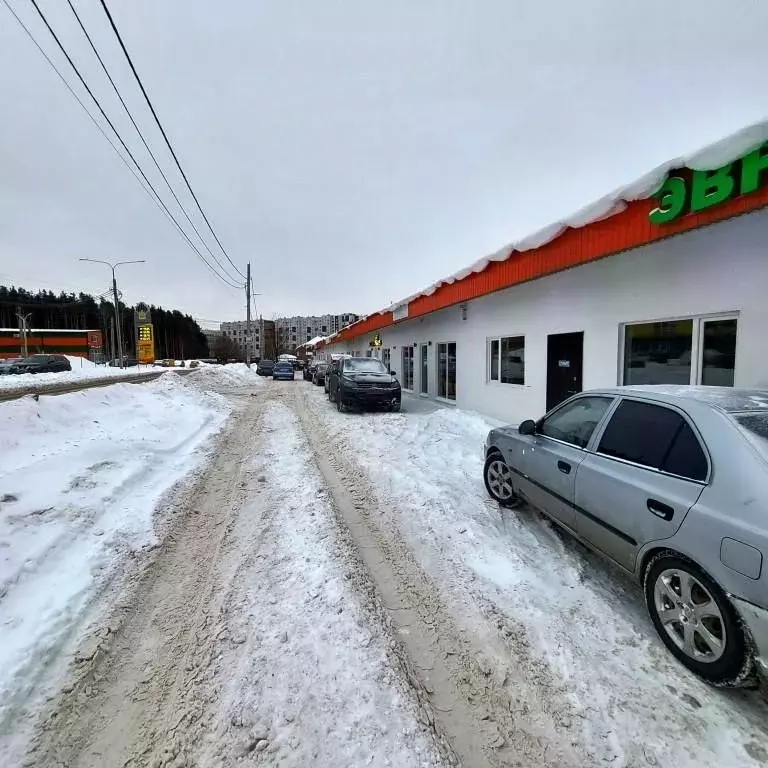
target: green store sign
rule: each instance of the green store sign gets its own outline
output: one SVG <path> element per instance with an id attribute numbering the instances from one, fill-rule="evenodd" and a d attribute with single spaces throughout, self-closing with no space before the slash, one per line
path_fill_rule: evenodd
<path id="1" fill-rule="evenodd" d="M 735 197 L 755 192 L 768 182 L 768 141 L 764 144 L 736 161 L 711 171 L 692 171 L 689 181 L 679 176 L 670 176 L 655 196 L 659 205 L 648 215 L 652 224 L 667 224 L 688 213 L 698 213 Z"/>

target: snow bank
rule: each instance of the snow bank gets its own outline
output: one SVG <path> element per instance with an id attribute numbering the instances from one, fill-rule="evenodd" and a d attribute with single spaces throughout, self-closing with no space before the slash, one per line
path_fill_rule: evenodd
<path id="1" fill-rule="evenodd" d="M 0 389 L 8 390 L 13 389 L 22 389 L 32 386 L 38 387 L 53 384 L 76 383 L 81 380 L 109 379 L 153 373 L 157 373 L 158 369 L 150 366 L 137 366 L 123 369 L 102 365 L 98 365 L 87 359 L 67 355 L 73 370 L 54 373 L 7 375 L 0 376 Z"/>
<path id="2" fill-rule="evenodd" d="M 641 590 L 529 509 L 503 512 L 487 497 L 482 480 L 483 446 L 488 430 L 494 425 L 478 415 L 449 407 L 430 413 L 342 415 L 314 390 L 304 391 L 311 410 L 339 442 L 346 460 L 363 468 L 376 488 L 380 510 L 404 533 L 422 565 L 446 593 L 469 634 L 478 638 L 489 631 L 483 616 L 465 607 L 486 599 L 527 635 L 531 650 L 495 659 L 494 664 L 523 670 L 520 697 L 530 693 L 529 706 L 533 712 L 550 706 L 537 700 L 536 678 L 542 673 L 526 668 L 525 657 L 531 653 L 545 667 L 574 716 L 554 726 L 557 733 L 572 728 L 569 738 L 582 745 L 591 757 L 585 764 L 676 766 L 680 767 L 757 768 L 764 740 L 764 708 L 755 700 L 739 701 L 705 685 L 677 663 L 658 639 L 644 608 Z"/>
<path id="3" fill-rule="evenodd" d="M 228 628 L 238 645 L 220 658 L 217 674 L 225 677 L 219 708 L 215 760 L 200 760 L 203 765 L 233 765 L 248 752 L 247 744 L 261 742 L 264 764 L 324 768 L 351 766 L 431 768 L 441 765 L 435 746 L 418 719 L 407 686 L 394 670 L 387 657 L 386 638 L 360 605 L 349 576 L 354 564 L 346 560 L 322 479 L 294 415 L 285 405 L 270 405 L 264 416 L 263 431 L 266 436 L 263 453 L 254 457 L 253 473 L 264 473 L 264 494 L 240 514 L 235 538 L 246 552 L 245 567 L 237 571 L 236 592 L 230 602 Z"/>
<path id="4" fill-rule="evenodd" d="M 8 733 L 8 724 L 21 718 L 51 680 L 41 673 L 53 664 L 60 668 L 77 639 L 93 598 L 119 570 L 125 554 L 154 542 L 153 521 L 154 509 L 163 494 L 202 460 L 205 440 L 219 430 L 230 410 L 222 396 L 198 392 L 170 373 L 146 384 L 121 384 L 43 399 L 24 398 L 0 405 L 0 733 Z"/>
<path id="5" fill-rule="evenodd" d="M 201 363 L 194 376 L 194 380 L 198 383 L 214 386 L 218 385 L 235 387 L 242 386 L 260 386 L 264 384 L 264 377 L 257 375 L 257 367 L 255 363 L 249 368 L 243 363 L 236 363 L 224 365 L 214 365 Z"/>

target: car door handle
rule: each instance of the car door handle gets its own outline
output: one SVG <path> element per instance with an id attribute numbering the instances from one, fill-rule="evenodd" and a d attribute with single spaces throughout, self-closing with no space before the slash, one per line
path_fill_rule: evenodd
<path id="1" fill-rule="evenodd" d="M 673 518 L 674 512 L 674 508 L 655 499 L 649 498 L 647 501 L 647 507 L 650 512 L 659 517 L 669 522 Z"/>
<path id="2" fill-rule="evenodd" d="M 559 471 L 565 474 L 570 474 L 571 470 L 571 464 L 561 460 L 556 463 Z"/>

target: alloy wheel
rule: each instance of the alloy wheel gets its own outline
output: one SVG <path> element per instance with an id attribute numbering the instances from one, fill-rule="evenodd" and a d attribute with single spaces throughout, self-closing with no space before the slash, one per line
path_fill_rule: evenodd
<path id="1" fill-rule="evenodd" d="M 499 500 L 506 501 L 511 500 L 515 495 L 514 488 L 512 482 L 512 472 L 503 460 L 498 459 L 488 463 L 487 470 L 486 469 L 488 484 L 492 492 Z"/>
<path id="2" fill-rule="evenodd" d="M 661 571 L 654 585 L 654 600 L 655 608 L 662 626 L 673 643 L 689 658 L 702 663 L 712 663 L 718 661 L 725 651 L 727 639 L 724 618 L 710 590 L 693 575 L 683 569 L 672 568 Z"/>

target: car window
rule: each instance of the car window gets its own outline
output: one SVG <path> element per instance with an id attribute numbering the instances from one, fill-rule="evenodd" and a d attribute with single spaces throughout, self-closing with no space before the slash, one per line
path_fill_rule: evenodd
<path id="1" fill-rule="evenodd" d="M 706 479 L 708 471 L 708 465 L 706 456 L 699 441 L 689 424 L 684 420 L 661 466 L 663 471 L 693 480 L 702 481 Z"/>
<path id="2" fill-rule="evenodd" d="M 706 458 L 695 435 L 683 417 L 677 412 L 664 406 L 631 400 L 624 400 L 615 411 L 602 436 L 597 451 L 605 455 L 626 460 L 649 467 L 696 479 L 705 479 L 707 470 Z"/>
<path id="3" fill-rule="evenodd" d="M 612 397 L 600 396 L 585 396 L 577 399 L 563 406 L 545 419 L 538 430 L 540 434 L 581 447 L 586 447 L 597 425 L 612 401 Z"/>

